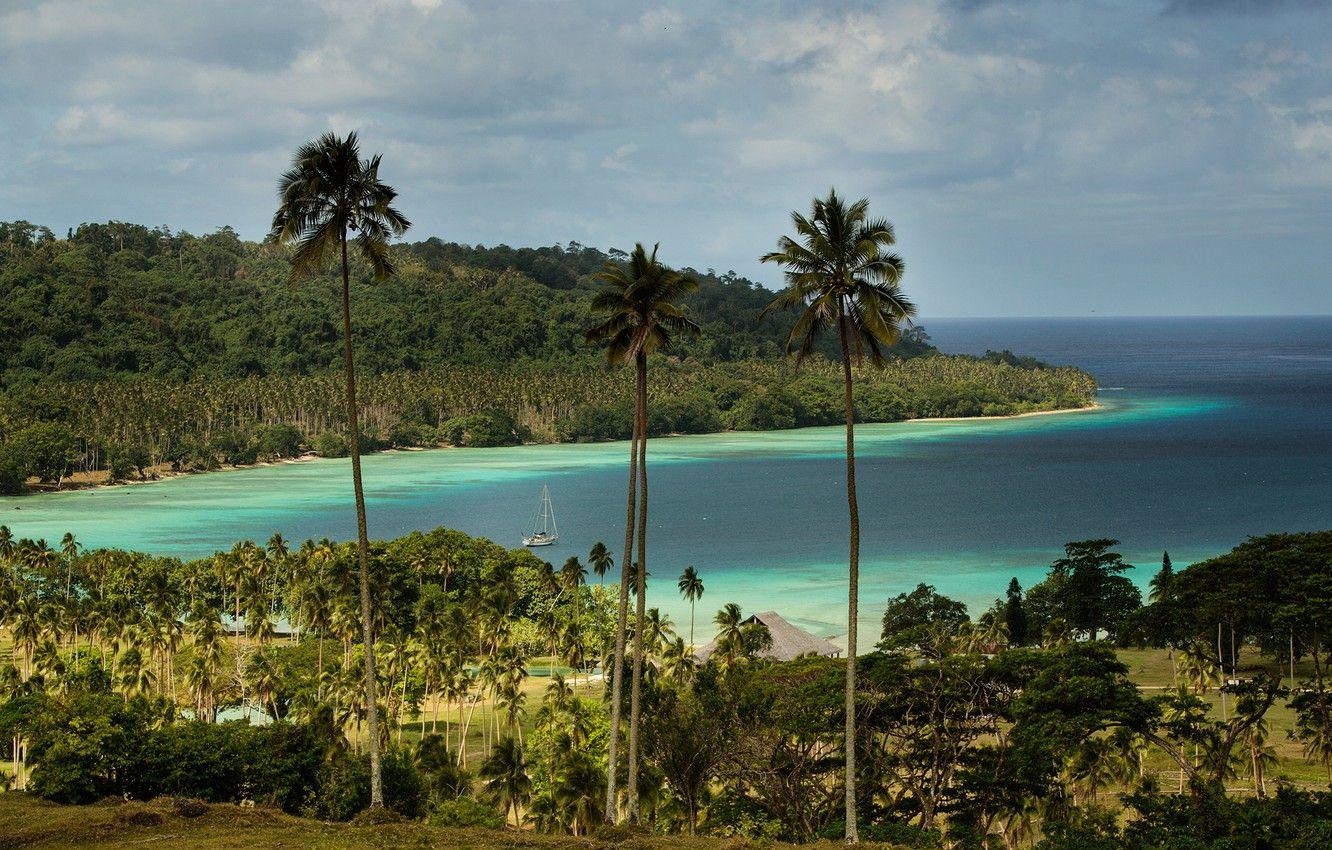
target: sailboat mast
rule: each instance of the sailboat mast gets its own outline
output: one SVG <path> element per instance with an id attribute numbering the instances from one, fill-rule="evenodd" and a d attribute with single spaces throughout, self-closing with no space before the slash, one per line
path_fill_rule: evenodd
<path id="1" fill-rule="evenodd" d="M 548 486 L 543 486 L 543 496 L 546 515 L 548 516 L 550 527 L 550 532 L 556 537 L 558 537 L 558 528 L 555 519 L 554 509 L 549 494 Z"/>

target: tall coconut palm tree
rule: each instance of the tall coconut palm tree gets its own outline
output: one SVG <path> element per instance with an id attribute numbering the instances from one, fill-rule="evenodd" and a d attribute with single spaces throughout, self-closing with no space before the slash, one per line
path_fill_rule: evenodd
<path id="1" fill-rule="evenodd" d="M 362 160 L 355 131 L 342 138 L 331 132 L 297 149 L 292 166 L 279 180 L 280 204 L 272 223 L 269 240 L 295 246 L 291 261 L 292 280 L 315 275 L 335 253 L 341 262 L 347 446 L 351 460 L 358 537 L 360 614 L 364 646 L 364 670 L 371 767 L 371 808 L 383 806 L 371 598 L 369 582 L 369 542 L 361 472 L 359 412 L 357 404 L 350 299 L 349 233 L 353 233 L 356 251 L 369 265 L 376 279 L 386 279 L 396 271 L 389 254 L 389 238 L 404 234 L 411 223 L 391 205 L 398 193 L 379 179 L 380 155 Z"/>
<path id="2" fill-rule="evenodd" d="M 689 645 L 694 646 L 694 611 L 696 601 L 701 598 L 704 592 L 704 585 L 694 566 L 690 565 L 685 568 L 678 581 L 678 587 L 681 594 L 690 604 L 691 608 L 690 631 Z"/>
<path id="3" fill-rule="evenodd" d="M 784 268 L 787 286 L 765 310 L 799 309 L 800 313 L 787 337 L 787 353 L 794 351 L 798 363 L 811 353 L 817 339 L 826 332 L 837 334 L 843 376 L 846 435 L 846 473 L 849 522 L 848 603 L 848 632 L 845 722 L 845 814 L 847 842 L 857 842 L 855 743 L 855 704 L 860 526 L 855 477 L 852 363 L 862 361 L 866 352 L 876 366 L 885 360 L 885 348 L 895 343 L 916 310 L 898 286 L 905 269 L 902 259 L 888 250 L 896 242 L 892 225 L 886 220 L 869 218 L 867 199 L 848 204 L 831 189 L 825 199 L 814 199 L 810 217 L 792 212 L 797 237 L 781 236 L 777 251 L 764 255 L 760 261 L 777 263 Z"/>
<path id="4" fill-rule="evenodd" d="M 592 309 L 605 318 L 586 333 L 587 341 L 605 346 L 610 364 L 635 366 L 635 394 L 625 542 L 613 668 L 611 672 L 612 710 L 606 813 L 608 821 L 615 822 L 617 739 L 621 716 L 621 676 L 624 665 L 629 567 L 637 561 L 635 646 L 632 673 L 627 786 L 629 818 L 637 821 L 637 765 L 642 669 L 642 623 L 645 612 L 647 562 L 646 543 L 648 488 L 646 465 L 647 421 L 647 367 L 649 354 L 667 348 L 676 334 L 698 335 L 700 327 L 685 316 L 678 302 L 697 288 L 697 281 L 666 267 L 657 260 L 657 245 L 649 256 L 642 243 L 636 245 L 627 268 L 609 260 L 595 277 L 605 285 L 593 298 Z M 637 534 L 637 559 L 633 556 L 635 523 Z"/>

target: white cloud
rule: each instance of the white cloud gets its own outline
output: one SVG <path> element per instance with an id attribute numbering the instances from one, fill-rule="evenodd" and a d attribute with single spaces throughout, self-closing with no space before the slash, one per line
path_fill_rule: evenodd
<path id="1" fill-rule="evenodd" d="M 911 273 L 969 288 L 988 271 L 973 257 L 987 238 L 1039 244 L 1058 231 L 1074 277 L 1079 273 L 1070 246 L 1159 237 L 1163 221 L 1195 234 L 1246 237 L 1244 207 L 1284 228 L 1332 219 L 1331 183 L 1332 51 L 1302 13 L 1199 20 L 1115 4 L 1073 9 L 1061 4 L 913 0 L 857 7 L 596 1 L 587 3 L 322 0 L 213 4 L 166 0 L 134 4 L 38 0 L 0 13 L 0 103 L 8 122 L 0 143 L 0 217 L 42 219 L 59 228 L 97 217 L 134 217 L 204 230 L 229 220 L 248 236 L 260 236 L 271 214 L 272 184 L 296 145 L 327 129 L 358 128 L 420 225 L 468 242 L 576 240 L 622 246 L 659 235 L 686 263 L 772 276 L 753 259 L 771 244 L 788 211 L 831 184 L 871 197 L 917 245 L 951 244 Z M 986 235 L 961 248 L 955 232 L 970 226 Z M 53 192 L 77 171 L 80 192 Z"/>

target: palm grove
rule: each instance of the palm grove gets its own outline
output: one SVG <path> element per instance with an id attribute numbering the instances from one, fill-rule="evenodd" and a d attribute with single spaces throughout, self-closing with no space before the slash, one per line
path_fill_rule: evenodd
<path id="1" fill-rule="evenodd" d="M 1222 792 L 1246 746 L 1259 799 L 1265 713 L 1288 696 L 1309 758 L 1331 761 L 1329 702 L 1323 682 L 1328 561 L 1313 561 L 1324 585 L 1305 587 L 1308 552 L 1327 552 L 1326 535 L 1271 543 L 1247 569 L 1280 577 L 1237 598 L 1209 563 L 1157 576 L 1150 605 L 1142 607 L 1110 540 L 1071 543 L 1046 580 L 1026 593 L 1018 586 L 973 625 L 962 607 L 925 586 L 890 603 L 879 648 L 861 660 L 856 649 L 859 526 L 854 458 L 855 382 L 886 360 L 915 311 L 903 292 L 891 225 L 830 191 L 765 260 L 782 265 L 788 285 L 769 308 L 797 312 L 785 342 L 799 364 L 829 338 L 846 431 L 849 658 L 764 661 L 765 639 L 729 604 L 717 615 L 718 651 L 701 663 L 667 618 L 647 606 L 649 368 L 670 345 L 701 331 L 682 306 L 698 280 L 665 266 L 643 246 L 600 269 L 588 341 L 604 345 L 610 364 L 632 367 L 626 520 L 618 587 L 590 586 L 576 558 L 557 570 L 532 556 L 442 530 L 381 544 L 369 539 L 360 480 L 361 426 L 353 336 L 352 257 L 381 279 L 395 272 L 388 240 L 408 228 L 378 176 L 379 158 L 361 159 L 355 136 L 328 136 L 301 148 L 284 180 L 271 238 L 290 245 L 293 280 L 336 260 L 341 280 L 344 444 L 351 456 L 359 535 L 354 545 L 309 541 L 292 551 L 280 537 L 189 564 L 122 552 L 82 552 L 71 537 L 58 549 L 0 534 L 6 624 L 14 645 L 2 718 L 17 780 L 52 798 L 80 802 L 108 793 L 181 794 L 224 800 L 254 794 L 296 812 L 342 818 L 367 805 L 450 823 L 489 823 L 491 802 L 502 820 L 581 835 L 622 817 L 663 830 L 707 828 L 716 833 L 806 840 L 823 835 L 962 842 L 967 845 L 1127 839 L 1097 799 L 1097 789 L 1142 785 L 1131 803 L 1143 820 L 1169 832 L 1194 816 L 1159 797 L 1142 753 L 1153 746 L 1177 768 L 1179 787 L 1220 826 L 1241 819 Z M 1260 676 L 1232 685 L 1234 708 L 1216 721 L 1201 696 L 1236 672 L 1243 648 L 1271 651 L 1272 635 L 1260 633 L 1243 600 L 1268 599 L 1289 634 L 1289 659 L 1312 659 L 1313 677 L 1300 685 Z M 1176 692 L 1148 700 L 1130 680 L 1107 640 L 1169 646 L 1181 680 Z M 212 723 L 222 705 L 253 705 L 284 722 L 265 727 Z M 527 706 L 529 669 L 544 654 L 549 680 L 536 711 Z M 1314 796 L 1290 830 L 1327 816 L 1328 800 Z M 615 557 L 600 543 L 587 560 L 604 577 Z M 691 566 L 678 587 L 693 604 L 703 587 Z M 601 695 L 577 678 L 596 665 L 607 672 Z M 99 733 L 72 740 L 67 730 L 97 716 Z M 284 754 L 277 770 L 260 766 L 273 751 Z"/>

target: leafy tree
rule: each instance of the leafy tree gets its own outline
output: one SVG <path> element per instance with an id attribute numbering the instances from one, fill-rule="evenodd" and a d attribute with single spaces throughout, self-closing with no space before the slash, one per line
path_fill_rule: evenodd
<path id="1" fill-rule="evenodd" d="M 59 484 L 72 469 L 81 456 L 77 437 L 67 425 L 53 422 L 41 422 L 30 426 L 16 433 L 8 444 L 9 455 L 18 460 L 20 471 L 26 476 L 36 476 L 41 482 Z"/>
<path id="2" fill-rule="evenodd" d="M 1066 543 L 1064 557 L 1053 562 L 1048 577 L 1029 591 L 1026 601 L 1031 627 L 1044 630 L 1056 620 L 1095 641 L 1105 630 L 1110 640 L 1119 640 L 1130 617 L 1141 605 L 1141 594 L 1131 580 L 1121 574 L 1134 567 L 1123 562 L 1120 555 L 1111 549 L 1119 542 L 1110 538 Z"/>
<path id="3" fill-rule="evenodd" d="M 23 492 L 26 477 L 20 461 L 12 447 L 5 444 L 0 444 L 0 495 L 17 495 Z"/>
<path id="4" fill-rule="evenodd" d="M 831 189 L 826 199 L 814 199 L 810 218 L 793 211 L 792 218 L 798 238 L 780 237 L 777 250 L 760 259 L 784 266 L 787 286 L 767 308 L 801 310 L 787 338 L 786 351 L 796 350 L 798 362 L 811 354 L 820 335 L 836 330 L 843 376 L 849 530 L 848 593 L 848 642 L 845 690 L 845 817 L 847 842 L 858 841 L 855 749 L 855 708 L 860 527 L 855 475 L 852 363 L 861 361 L 866 350 L 876 365 L 885 359 L 885 350 L 901 337 L 901 326 L 914 316 L 915 308 L 898 287 L 905 267 L 900 257 L 886 250 L 896 243 L 892 227 L 886 220 L 869 219 L 867 199 L 848 205 Z"/>
<path id="5" fill-rule="evenodd" d="M 1030 640 L 1027 616 L 1023 601 L 1022 589 L 1016 577 L 1013 576 L 1007 589 L 1004 607 L 1004 620 L 1007 626 L 1010 645 L 1019 647 L 1028 645 Z"/>
<path id="6" fill-rule="evenodd" d="M 911 803 L 900 806 L 904 811 L 918 809 L 920 830 L 935 830 L 939 814 L 951 808 L 962 793 L 961 781 L 969 756 L 982 740 L 994 734 L 1006 705 L 1007 692 L 1001 687 L 995 664 L 976 654 L 959 654 L 918 663 L 900 654 L 876 654 L 868 657 L 864 677 L 865 701 L 869 706 L 865 717 L 871 754 L 864 769 L 882 785 L 901 789 Z"/>
<path id="7" fill-rule="evenodd" d="M 720 698 L 715 679 L 706 675 L 691 688 L 676 688 L 662 685 L 652 691 L 652 715 L 655 721 L 645 729 L 645 757 L 660 773 L 685 806 L 689 834 L 695 834 L 704 791 L 725 758 L 729 742 L 731 710 Z"/>
<path id="8" fill-rule="evenodd" d="M 886 652 L 908 649 L 919 651 L 927 657 L 936 658 L 949 653 L 958 634 L 970 621 L 964 604 L 936 592 L 933 586 L 922 583 L 909 593 L 902 593 L 889 602 L 883 617 L 883 633 L 878 648 Z"/>
<path id="9" fill-rule="evenodd" d="M 350 270 L 348 255 L 349 232 L 353 232 L 357 253 L 371 268 L 376 279 L 389 278 L 396 270 L 387 250 L 390 237 L 403 235 L 411 223 L 392 206 L 397 192 L 379 180 L 380 155 L 364 160 L 360 157 L 358 136 L 353 132 L 342 138 L 331 132 L 297 149 L 291 169 L 282 176 L 279 186 L 281 201 L 269 235 L 270 240 L 296 246 L 291 258 L 291 279 L 313 276 L 334 253 L 340 258 L 342 278 L 342 330 L 344 354 L 347 444 L 350 450 L 357 523 L 361 613 L 364 648 L 364 670 L 370 757 L 371 807 L 383 806 L 374 651 L 375 635 L 372 621 L 368 531 L 360 461 L 360 433 L 351 319 Z"/>

